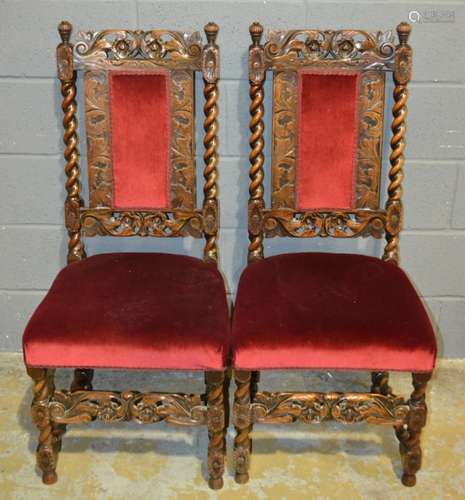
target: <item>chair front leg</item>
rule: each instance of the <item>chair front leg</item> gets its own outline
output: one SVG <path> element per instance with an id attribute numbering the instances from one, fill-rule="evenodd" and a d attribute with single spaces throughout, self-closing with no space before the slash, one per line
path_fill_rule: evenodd
<path id="1" fill-rule="evenodd" d="M 93 389 L 92 384 L 94 373 L 94 369 L 74 369 L 74 376 L 73 381 L 71 385 L 71 391 L 75 391 L 80 390 L 90 391 Z"/>
<path id="2" fill-rule="evenodd" d="M 392 393 L 392 389 L 389 385 L 389 372 L 372 372 L 371 374 L 372 384 L 370 392 L 377 394 L 388 395 Z"/>
<path id="3" fill-rule="evenodd" d="M 412 375 L 414 390 L 408 402 L 410 409 L 406 424 L 396 428 L 396 434 L 400 442 L 400 451 L 402 459 L 403 468 L 402 483 L 406 486 L 414 486 L 416 483 L 416 473 L 421 469 L 422 453 L 420 443 L 421 429 L 426 425 L 427 408 L 425 400 L 426 383 L 430 380 L 432 373 L 413 373 Z"/>
<path id="4" fill-rule="evenodd" d="M 62 429 L 63 426 L 55 426 L 51 420 L 49 409 L 49 403 L 54 391 L 54 370 L 41 368 L 27 368 L 29 376 L 34 380 L 33 395 L 33 400 L 31 408 L 32 419 L 34 423 L 39 430 L 39 441 L 36 453 L 38 467 L 42 472 L 42 481 L 46 484 L 50 485 L 57 481 L 56 469 L 58 453 L 60 448 Z"/>
<path id="5" fill-rule="evenodd" d="M 257 376 L 252 377 L 252 372 L 248 371 L 235 370 L 234 374 L 236 387 L 234 398 L 233 415 L 236 434 L 234 441 L 234 455 L 235 481 L 240 484 L 245 484 L 249 478 L 249 472 L 251 444 L 250 434 L 252 429 L 251 410 L 251 393 L 258 380 Z"/>
<path id="6" fill-rule="evenodd" d="M 226 450 L 226 433 L 227 427 L 226 418 L 227 400 L 225 397 L 225 384 L 227 384 L 227 377 L 225 377 L 225 372 L 207 372 L 205 377 L 206 381 L 207 401 L 207 421 L 209 441 L 208 450 L 208 460 L 209 486 L 213 489 L 221 489 L 223 485 L 224 466 Z"/>

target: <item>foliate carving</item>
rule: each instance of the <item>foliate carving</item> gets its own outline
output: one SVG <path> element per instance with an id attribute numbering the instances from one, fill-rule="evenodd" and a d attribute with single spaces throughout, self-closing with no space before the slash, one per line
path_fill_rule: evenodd
<path id="1" fill-rule="evenodd" d="M 216 83 L 219 77 L 219 48 L 215 45 L 206 45 L 203 50 L 201 60 L 202 75 L 204 80 L 208 83 Z"/>
<path id="2" fill-rule="evenodd" d="M 108 73 L 102 69 L 95 71 L 86 71 L 84 77 L 86 130 L 87 134 L 88 168 L 89 198 L 89 207 L 94 208 L 112 206 L 112 195 L 113 177 L 111 159 L 111 144 L 109 104 L 109 96 Z"/>
<path id="3" fill-rule="evenodd" d="M 248 66 L 249 80 L 251 83 L 258 84 L 264 81 L 265 75 L 265 66 L 264 51 L 263 47 L 259 46 L 252 46 L 249 50 Z"/>
<path id="4" fill-rule="evenodd" d="M 162 421 L 172 424 L 188 426 L 193 425 L 201 425 L 206 423 L 206 407 L 199 395 L 152 393 L 139 393 L 135 391 L 118 392 L 102 391 L 55 391 L 53 398 L 49 404 L 51 418 L 54 422 L 71 424 L 89 422 L 95 420 L 100 420 L 108 423 L 126 420 L 133 420 L 139 423 L 147 424 Z"/>
<path id="5" fill-rule="evenodd" d="M 402 202 L 399 200 L 390 202 L 388 202 L 386 208 L 386 231 L 394 236 L 399 234 L 402 228 L 403 220 L 403 213 Z"/>
<path id="6" fill-rule="evenodd" d="M 272 156 L 272 208 L 295 208 L 295 175 L 297 151 L 297 125 L 298 77 L 296 71 L 279 71 L 274 74 L 273 91 L 273 133 Z"/>
<path id="7" fill-rule="evenodd" d="M 281 210 L 263 210 L 263 230 L 266 237 L 285 236 L 306 238 L 311 237 L 329 237 L 350 238 L 360 236 L 372 236 L 376 238 L 381 238 L 384 232 L 386 213 L 382 210 L 375 211 L 371 210 L 343 211 L 325 212 L 297 212 L 287 209 Z"/>
<path id="8" fill-rule="evenodd" d="M 396 80 L 399 84 L 407 84 L 411 80 L 413 52 L 410 46 L 401 46 L 396 50 L 395 63 L 395 67 L 394 72 Z"/>
<path id="9" fill-rule="evenodd" d="M 160 237 L 191 236 L 198 238 L 202 238 L 203 222 L 202 214 L 199 210 L 186 212 L 180 211 L 156 211 L 152 212 L 134 211 L 114 211 L 106 209 L 82 209 L 81 214 L 82 228 L 87 236 L 144 236 Z"/>
<path id="10" fill-rule="evenodd" d="M 359 30 L 338 30 L 334 31 L 328 30 L 324 31 L 318 30 L 292 30 L 288 31 L 272 30 L 264 47 L 267 61 L 272 67 L 277 67 L 281 63 L 293 63 L 299 65 L 322 62 L 328 67 L 333 62 L 342 65 L 353 67 L 391 68 L 394 57 L 394 37 L 392 31 L 371 33 Z"/>
<path id="11" fill-rule="evenodd" d="M 263 216 L 262 212 L 265 208 L 263 200 L 250 200 L 248 204 L 248 230 L 250 235 L 256 236 L 260 235 L 263 230 Z"/>
<path id="12" fill-rule="evenodd" d="M 194 132 L 194 88 L 193 71 L 174 68 L 171 72 L 172 125 L 171 130 L 171 145 L 170 149 L 171 171 L 171 205 L 173 209 L 192 210 L 196 205 L 196 179 Z"/>
<path id="13" fill-rule="evenodd" d="M 382 160 L 382 141 L 384 129 L 384 98 L 385 80 L 383 72 L 372 70 L 362 72 L 360 77 L 359 116 L 359 129 L 356 158 L 355 207 L 361 208 L 379 209 L 379 202 L 380 179 Z"/>
<path id="14" fill-rule="evenodd" d="M 81 228 L 80 213 L 80 204 L 79 199 L 67 198 L 65 202 L 65 224 L 66 228 L 70 233 L 79 232 Z"/>
<path id="15" fill-rule="evenodd" d="M 409 412 L 409 408 L 401 397 L 381 395 L 382 394 L 349 393 L 276 393 L 263 392 L 257 393 L 251 405 L 254 423 L 288 423 L 298 421 L 306 423 L 318 423 L 328 420 L 334 420 L 344 423 L 366 422 L 373 424 L 398 424 L 404 422 Z"/>
<path id="16" fill-rule="evenodd" d="M 211 199 L 205 201 L 203 209 L 203 230 L 206 235 L 216 235 L 218 231 L 218 203 L 216 199 Z"/>
<path id="17" fill-rule="evenodd" d="M 78 63 L 83 63 L 87 65 L 101 61 L 107 61 L 114 64 L 133 59 L 144 59 L 159 65 L 169 65 L 173 62 L 185 62 L 195 66 L 199 64 L 201 52 L 201 41 L 200 32 L 184 33 L 176 31 L 160 30 L 105 30 L 93 32 L 79 32 L 75 45 L 75 58 Z"/>

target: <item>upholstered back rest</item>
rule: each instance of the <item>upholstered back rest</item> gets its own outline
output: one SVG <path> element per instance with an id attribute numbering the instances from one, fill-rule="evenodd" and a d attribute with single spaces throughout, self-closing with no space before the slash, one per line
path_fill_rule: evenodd
<path id="1" fill-rule="evenodd" d="M 206 26 L 207 43 L 203 46 L 200 34 L 161 30 L 109 30 L 79 33 L 73 47 L 70 42 L 71 24 L 64 22 L 58 27 L 63 40 L 57 50 L 58 72 L 62 85 L 67 166 L 66 171 L 68 177 L 66 214 L 68 230 L 73 233 L 92 235 L 169 237 L 190 235 L 207 239 L 205 254 L 206 260 L 216 260 L 217 206 L 216 179 L 218 47 L 215 43 L 218 27 L 212 23 Z M 196 208 L 196 173 L 194 84 L 196 71 L 203 72 L 205 103 L 205 196 L 202 208 Z M 83 72 L 88 171 L 89 203 L 85 208 L 80 196 L 77 152 L 75 84 L 77 70 Z M 81 242 L 79 248 L 72 252 L 68 259 L 75 260 L 84 256 Z"/>
<path id="2" fill-rule="evenodd" d="M 386 73 L 401 71 L 401 55 L 409 53 L 404 65 L 410 72 L 411 50 L 405 40 L 396 48 L 393 33 L 369 33 L 357 30 L 319 31 L 313 30 L 271 31 L 264 45 L 260 43 L 263 28 L 255 22 L 251 27 L 252 44 L 249 50 L 249 72 L 251 99 L 251 179 L 249 209 L 249 259 L 260 258 L 263 254 L 262 238 L 277 236 L 307 237 L 322 236 L 343 237 L 372 236 L 381 238 L 390 222 L 400 230 L 401 207 L 400 200 L 399 157 L 403 149 L 403 119 L 406 109 L 403 101 L 402 122 L 402 137 L 398 137 L 393 147 L 401 150 L 394 160 L 397 170 L 389 173 L 396 176 L 396 185 L 389 187 L 390 201 L 395 202 L 396 214 L 392 206 L 381 209 L 380 204 Z M 263 118 L 265 111 L 263 97 L 263 83 L 268 73 L 272 73 L 271 194 L 271 208 L 265 208 L 263 194 Z M 406 100 L 406 82 L 396 79 L 396 89 L 401 85 Z M 403 32 L 411 28 L 403 23 L 399 28 Z"/>

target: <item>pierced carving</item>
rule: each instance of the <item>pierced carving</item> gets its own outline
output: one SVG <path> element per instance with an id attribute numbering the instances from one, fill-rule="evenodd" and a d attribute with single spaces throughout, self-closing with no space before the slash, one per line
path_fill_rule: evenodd
<path id="1" fill-rule="evenodd" d="M 203 222 L 202 213 L 198 210 L 190 212 L 176 211 L 172 212 L 164 211 L 114 211 L 110 209 L 81 209 L 81 223 L 86 236 L 131 236 L 173 237 L 189 235 L 198 238 L 202 238 Z"/>
<path id="2" fill-rule="evenodd" d="M 324 31 L 318 30 L 292 30 L 288 31 L 272 30 L 269 34 L 268 40 L 264 47 L 266 60 L 270 67 L 276 68 L 283 64 L 298 66 L 309 64 L 316 65 L 321 63 L 328 67 L 335 63 L 340 67 L 351 67 L 387 69 L 392 68 L 394 57 L 394 39 L 392 31 L 371 33 L 360 30 L 328 30 Z"/>
<path id="3" fill-rule="evenodd" d="M 409 412 L 409 408 L 401 397 L 361 393 L 288 393 L 284 392 L 278 393 L 258 392 L 251 405 L 254 423 L 276 423 L 280 424 L 298 421 L 306 423 L 320 423 L 327 420 L 334 420 L 344 423 L 350 423 L 365 422 L 373 424 L 398 424 L 404 422 Z"/>
<path id="4" fill-rule="evenodd" d="M 285 236 L 306 238 L 311 237 L 326 237 L 351 238 L 359 236 L 372 236 L 380 239 L 384 233 L 386 215 L 383 210 L 374 211 L 370 210 L 322 212 L 298 212 L 282 209 L 284 210 L 263 210 L 263 230 L 266 237 Z"/>
<path id="5" fill-rule="evenodd" d="M 80 32 L 76 40 L 74 53 L 76 62 L 87 66 L 105 63 L 116 65 L 127 60 L 143 59 L 155 64 L 168 66 L 174 63 L 184 62 L 193 67 L 198 67 L 201 53 L 201 40 L 200 33 L 183 33 L 178 31 L 158 30 L 105 30 L 97 31 Z"/>
<path id="6" fill-rule="evenodd" d="M 119 392 L 107 391 L 55 391 L 53 398 L 49 403 L 50 418 L 55 422 L 65 424 L 85 423 L 95 420 L 100 420 L 108 423 L 133 420 L 139 423 L 147 424 L 163 421 L 172 424 L 188 426 L 195 425 L 202 425 L 206 423 L 206 407 L 203 402 L 200 395 L 157 393 L 141 393 L 134 391 Z"/>

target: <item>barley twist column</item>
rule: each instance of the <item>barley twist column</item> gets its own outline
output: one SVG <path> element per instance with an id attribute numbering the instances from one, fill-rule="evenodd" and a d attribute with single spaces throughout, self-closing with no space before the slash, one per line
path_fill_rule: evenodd
<path id="1" fill-rule="evenodd" d="M 401 23 L 397 29 L 400 44 L 396 47 L 394 76 L 395 86 L 393 94 L 394 102 L 392 111 L 393 115 L 393 121 L 391 127 L 393 135 L 390 143 L 391 147 L 389 178 L 390 182 L 388 188 L 388 200 L 386 204 L 387 217 L 386 228 L 386 245 L 384 251 L 383 259 L 398 264 L 399 260 L 399 235 L 402 225 L 403 214 L 402 199 L 402 189 L 405 142 L 407 108 L 408 92 L 407 85 L 411 77 L 412 48 L 407 43 L 411 28 L 408 23 Z"/>
<path id="2" fill-rule="evenodd" d="M 226 449 L 226 432 L 227 424 L 225 416 L 226 404 L 224 394 L 225 372 L 207 372 L 206 376 L 207 390 L 207 420 L 209 440 L 208 451 L 209 486 L 213 489 L 220 489 L 223 485 L 224 464 Z"/>
<path id="3" fill-rule="evenodd" d="M 56 436 L 56 431 L 51 420 L 48 406 L 50 398 L 53 394 L 53 381 L 54 371 L 40 368 L 28 368 L 28 374 L 34 380 L 33 395 L 33 400 L 31 408 L 32 419 L 39 431 L 39 442 L 36 452 L 37 466 L 42 470 L 42 481 L 46 484 L 50 485 L 57 481 L 56 469 L 59 446 Z"/>
<path id="4" fill-rule="evenodd" d="M 406 486 L 414 486 L 416 483 L 416 472 L 420 471 L 422 460 L 422 452 L 420 444 L 421 431 L 426 422 L 427 410 L 425 399 L 425 394 L 427 383 L 431 377 L 431 373 L 413 373 L 412 377 L 414 388 L 409 401 L 409 405 L 410 409 L 406 424 L 396 428 L 396 434 L 400 442 L 400 451 L 404 470 L 402 478 L 402 483 Z"/>
<path id="5" fill-rule="evenodd" d="M 263 120 L 264 114 L 264 91 L 263 87 L 265 76 L 265 70 L 263 60 L 263 47 L 260 43 L 263 31 L 263 27 L 258 23 L 253 23 L 249 29 L 252 40 L 252 44 L 249 49 L 249 75 L 250 89 L 249 93 L 251 101 L 250 108 L 250 112 L 251 118 L 249 126 L 251 134 L 250 139 L 250 144 L 251 150 L 249 156 L 250 166 L 249 175 L 250 179 L 249 190 L 249 213 L 256 208 L 260 211 L 264 208 L 264 190 L 263 186 L 264 172 L 263 168 L 264 162 L 264 140 L 263 136 L 264 130 L 264 124 Z M 249 224 L 249 235 L 248 260 L 252 261 L 263 258 L 263 233 L 261 229 L 257 232 L 252 232 Z"/>
<path id="6" fill-rule="evenodd" d="M 251 391 L 252 373 L 249 371 L 244 371 L 236 370 L 234 375 L 235 377 L 236 389 L 234 395 L 234 404 L 233 408 L 234 424 L 236 433 L 234 441 L 234 453 L 235 481 L 240 484 L 246 483 L 249 478 L 249 468 L 251 444 L 250 433 L 252 429 L 251 410 Z"/>
<path id="7" fill-rule="evenodd" d="M 205 117 L 204 128 L 205 133 L 203 142 L 205 150 L 203 156 L 205 165 L 203 174 L 205 179 L 204 190 L 204 229 L 206 241 L 204 252 L 204 259 L 208 262 L 217 262 L 218 257 L 217 244 L 218 220 L 219 216 L 218 209 L 217 193 L 218 137 L 218 104 L 218 88 L 219 58 L 219 49 L 215 42 L 219 29 L 215 23 L 208 23 L 205 28 L 208 44 L 204 47 L 202 55 L 202 70 L 204 82 L 204 95 L 205 99 L 204 110 Z"/>
<path id="8" fill-rule="evenodd" d="M 58 28 L 62 42 L 57 48 L 58 76 L 61 82 L 61 92 L 63 97 L 62 108 L 64 114 L 63 121 L 64 133 L 63 138 L 65 146 L 64 155 L 66 162 L 65 167 L 67 196 L 65 206 L 66 224 L 69 238 L 68 247 L 68 263 L 80 260 L 86 256 L 83 244 L 81 240 L 81 231 L 79 210 L 82 204 L 80 193 L 80 185 L 79 178 L 80 174 L 78 160 L 79 160 L 76 111 L 77 113 L 76 92 L 76 73 L 73 67 L 73 47 L 69 42 L 72 26 L 69 22 L 63 21 Z"/>

